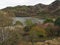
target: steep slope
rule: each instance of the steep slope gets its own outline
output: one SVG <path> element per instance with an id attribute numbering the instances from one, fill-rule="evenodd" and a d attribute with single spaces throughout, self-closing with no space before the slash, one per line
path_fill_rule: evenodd
<path id="1" fill-rule="evenodd" d="M 49 5 L 48 10 L 50 13 L 56 14 L 57 12 L 57 15 L 60 9 L 60 0 L 57 0 L 55 1 L 51 4 Z M 59 13 L 59 15 L 60 15 L 60 14 Z"/>
<path id="2" fill-rule="evenodd" d="M 22 6 L 9 7 L 3 9 L 1 10 L 9 13 L 11 13 L 12 16 L 13 14 L 18 17 L 21 16 L 21 17 L 25 16 L 23 17 L 29 16 L 34 17 L 32 16 L 36 17 L 34 16 L 41 17 L 54 17 L 58 16 L 56 17 L 60 16 L 60 0 L 57 0 L 55 1 L 49 5 L 39 4 L 37 4 L 33 6 L 24 6 L 26 5 Z"/>
<path id="3" fill-rule="evenodd" d="M 36 4 L 38 5 L 30 6 L 20 6 L 12 7 L 8 7 L 4 9 L 1 10 L 4 11 L 11 13 L 9 12 L 11 12 L 15 14 L 17 16 L 38 16 L 39 14 L 37 13 L 39 13 L 45 9 L 46 5 L 42 4 Z"/>

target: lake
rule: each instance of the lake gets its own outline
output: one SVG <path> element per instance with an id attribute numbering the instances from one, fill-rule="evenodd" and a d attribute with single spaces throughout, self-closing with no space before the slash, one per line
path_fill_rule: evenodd
<path id="1" fill-rule="evenodd" d="M 24 24 L 26 23 L 24 22 L 28 19 L 31 19 L 33 23 L 38 23 L 39 22 L 43 23 L 44 19 L 42 19 L 31 17 L 16 17 L 14 18 L 13 19 L 13 23 L 16 23 L 14 22 L 19 21 L 23 23 Z"/>

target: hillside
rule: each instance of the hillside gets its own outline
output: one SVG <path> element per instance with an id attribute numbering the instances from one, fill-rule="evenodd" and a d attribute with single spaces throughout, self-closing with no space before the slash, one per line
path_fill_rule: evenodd
<path id="1" fill-rule="evenodd" d="M 60 1 L 58 0 L 55 1 L 49 5 L 39 4 L 37 4 L 33 6 L 24 6 L 26 5 L 20 6 L 20 5 L 13 7 L 8 7 L 1 10 L 12 14 L 10 15 L 14 15 L 13 14 L 18 17 L 20 16 L 21 17 L 25 17 L 29 16 L 33 17 L 37 16 L 35 17 L 54 17 L 58 16 L 56 17 L 60 16 Z"/>
<path id="2" fill-rule="evenodd" d="M 58 0 L 55 1 L 48 6 L 48 10 L 52 15 L 56 16 L 60 16 L 60 1 Z"/>

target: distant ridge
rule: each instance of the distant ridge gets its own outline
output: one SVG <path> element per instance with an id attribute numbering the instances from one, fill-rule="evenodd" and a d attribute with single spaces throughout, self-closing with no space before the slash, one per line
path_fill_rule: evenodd
<path id="1" fill-rule="evenodd" d="M 22 6 L 9 7 L 3 9 L 0 11 L 4 11 L 10 13 L 11 13 L 12 16 L 13 14 L 13 12 L 15 16 L 20 17 L 24 17 L 22 16 L 26 17 L 27 16 L 36 17 L 34 16 L 39 17 L 53 17 L 58 16 L 56 17 L 60 16 L 60 0 L 57 0 L 55 1 L 49 5 L 39 4 L 32 6 L 24 6 L 26 5 Z"/>

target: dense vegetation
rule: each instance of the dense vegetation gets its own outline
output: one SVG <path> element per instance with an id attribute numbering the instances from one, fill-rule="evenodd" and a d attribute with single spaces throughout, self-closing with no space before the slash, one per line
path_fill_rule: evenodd
<path id="1" fill-rule="evenodd" d="M 32 20 L 29 19 L 24 22 L 26 23 L 26 26 L 23 25 L 23 23 L 20 22 L 20 21 L 16 21 L 16 23 L 15 24 L 12 24 L 12 20 L 13 20 L 11 15 L 11 17 L 9 16 L 9 17 L 6 16 L 4 16 L 6 14 L 0 13 L 1 14 L 1 16 L 3 19 L 2 23 L 0 23 L 0 24 L 2 24 L 0 27 L 0 45 L 29 45 L 29 42 L 30 42 L 30 45 L 34 45 L 35 42 L 40 42 L 41 41 L 49 40 L 57 37 L 60 37 L 60 28 L 59 27 L 60 27 L 60 17 L 55 20 L 54 22 L 52 19 L 50 19 L 50 18 L 46 19 L 43 24 L 40 24 L 40 23 L 33 23 Z M 11 23 L 8 23 L 8 25 L 6 24 L 7 22 L 5 21 L 6 18 L 3 18 L 3 17 L 7 17 L 7 19 L 11 19 L 11 20 L 7 20 L 8 22 L 11 22 Z M 5 24 L 4 26 L 3 24 Z M 27 44 L 28 41 L 28 44 Z M 10 17 L 10 18 L 9 17 Z M 2 19 L 1 19 L 2 20 Z M 11 25 L 10 25 L 11 24 Z"/>
<path id="2" fill-rule="evenodd" d="M 55 38 L 60 37 L 60 17 L 58 16 L 57 15 L 57 14 L 60 15 L 60 7 L 59 9 L 60 4 L 59 6 L 60 2 L 56 1 L 52 3 L 52 5 L 47 6 L 49 5 L 38 4 L 34 6 L 20 6 L 12 7 L 8 7 L 4 9 L 0 10 L 0 45 L 33 45 L 37 42 L 42 42 L 43 40 L 43 42 L 47 40 L 50 40 Z M 22 22 L 18 21 L 17 20 L 15 24 L 13 24 L 13 18 L 11 18 L 16 16 L 19 16 L 17 17 L 22 16 L 20 17 L 24 16 L 28 16 L 35 17 L 35 16 L 41 18 L 45 18 L 44 22 L 41 24 L 40 22 L 36 23 L 33 23 L 31 19 L 27 19 L 24 23 L 26 24 L 24 27 L 24 24 Z M 53 6 L 54 8 L 56 3 L 57 8 L 54 9 Z M 55 19 L 54 21 L 52 17 L 54 17 L 57 16 Z M 54 12 L 56 12 L 56 16 L 55 13 Z M 52 12 L 51 10 L 52 8 Z"/>

